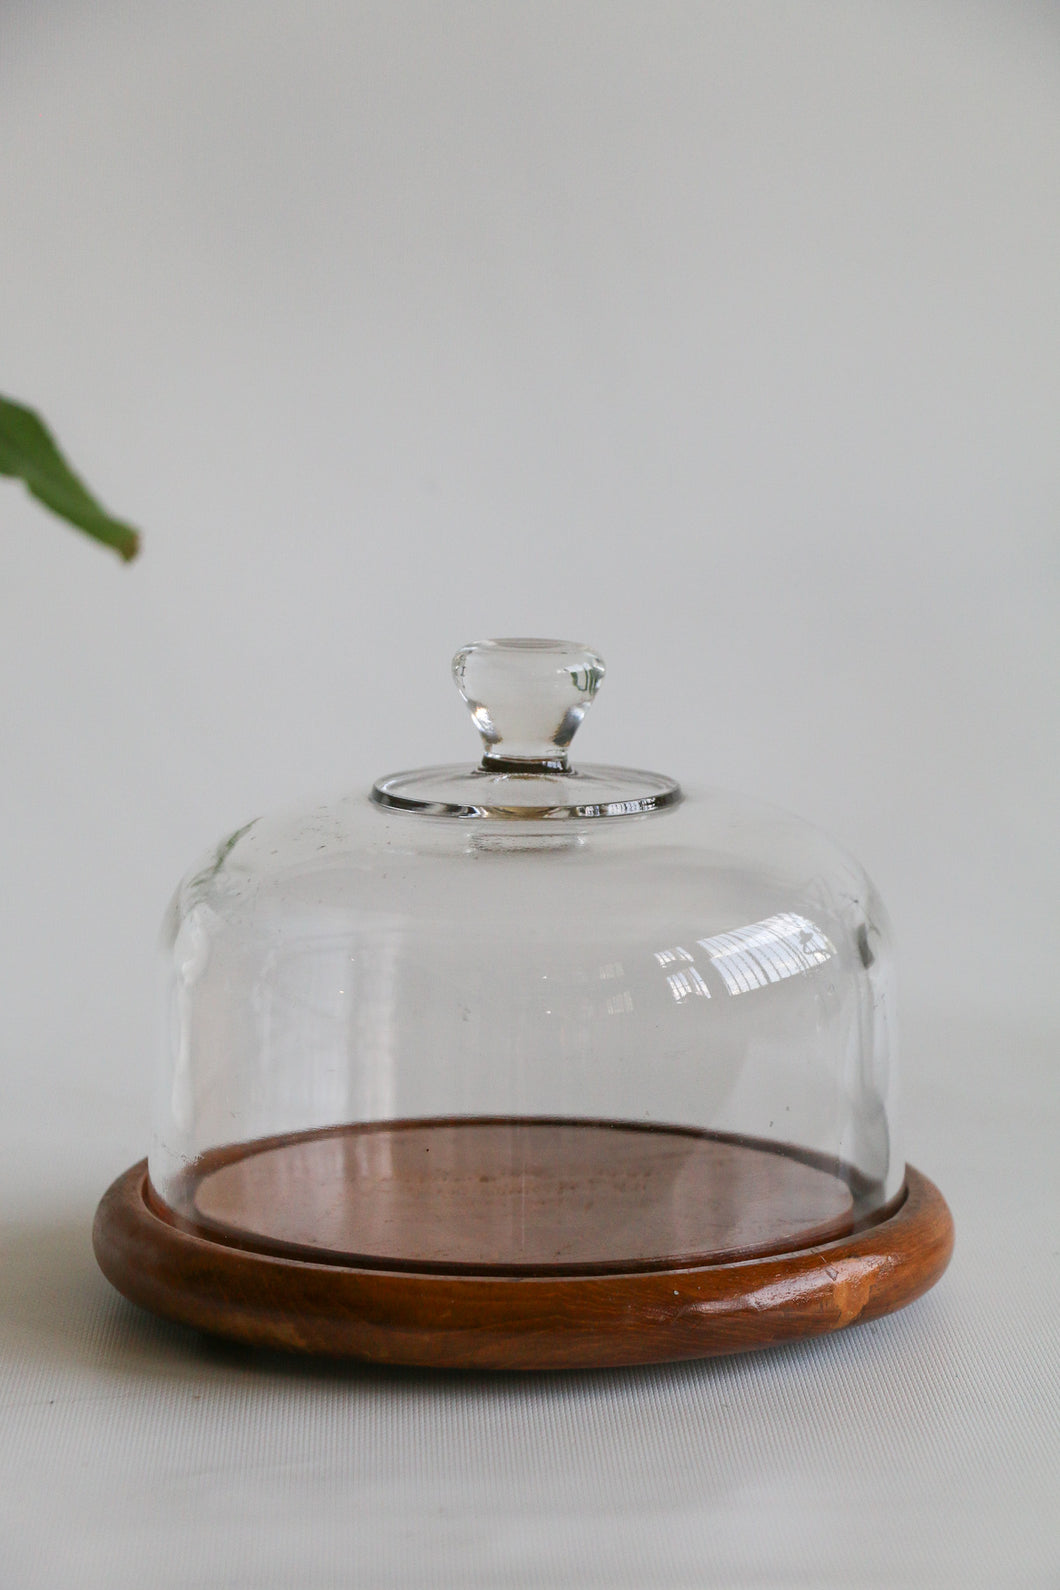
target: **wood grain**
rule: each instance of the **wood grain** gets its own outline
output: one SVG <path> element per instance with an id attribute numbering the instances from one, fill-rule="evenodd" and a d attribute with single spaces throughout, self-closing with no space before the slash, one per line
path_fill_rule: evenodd
<path id="1" fill-rule="evenodd" d="M 859 1220 L 850 1170 L 781 1144 L 656 1124 L 559 1118 L 453 1117 L 348 1125 L 231 1145 L 204 1155 L 161 1200 L 147 1194 L 155 1213 L 203 1236 L 256 1251 L 360 1267 L 487 1274 L 580 1274 L 707 1264 L 806 1247 L 847 1234 Z"/>
<path id="2" fill-rule="evenodd" d="M 840 1239 L 784 1254 L 732 1262 L 608 1274 L 517 1276 L 387 1271 L 252 1252 L 182 1229 L 148 1206 L 146 1160 L 126 1171 L 105 1194 L 97 1212 L 93 1236 L 97 1258 L 107 1278 L 130 1300 L 162 1316 L 250 1345 L 393 1364 L 507 1370 L 594 1368 L 710 1356 L 775 1345 L 878 1317 L 912 1302 L 939 1279 L 953 1250 L 953 1223 L 946 1203 L 934 1185 L 910 1166 L 905 1199 L 888 1218 Z"/>

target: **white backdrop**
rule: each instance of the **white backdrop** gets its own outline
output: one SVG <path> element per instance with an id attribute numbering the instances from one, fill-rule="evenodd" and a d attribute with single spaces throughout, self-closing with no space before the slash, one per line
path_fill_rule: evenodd
<path id="1" fill-rule="evenodd" d="M 6 1233 L 0 1292 L 5 1358 L 0 1553 L 12 1585 L 173 1585 L 1046 1585 L 1060 1572 L 1048 1511 L 1057 1476 L 1056 1285 L 1057 512 L 1060 507 L 1060 10 L 1052 3 L 606 0 L 352 3 L 7 0 L 0 12 L 0 391 L 37 405 L 107 505 L 145 528 L 143 559 L 126 570 L 0 481 L 0 1184 Z M 157 923 L 176 878 L 217 836 L 269 806 L 409 765 L 475 754 L 447 660 L 466 639 L 519 632 L 570 635 L 600 647 L 610 675 L 578 751 L 765 795 L 835 831 L 866 863 L 890 906 L 902 958 L 910 1154 L 952 1197 L 959 1255 L 938 1292 L 903 1316 L 817 1347 L 718 1366 L 522 1383 L 308 1372 L 224 1355 L 127 1310 L 94 1274 L 86 1231 L 95 1197 L 147 1145 Z"/>

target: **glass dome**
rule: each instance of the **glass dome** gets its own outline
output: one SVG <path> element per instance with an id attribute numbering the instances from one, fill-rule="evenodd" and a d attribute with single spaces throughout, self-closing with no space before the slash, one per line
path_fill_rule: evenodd
<path id="1" fill-rule="evenodd" d="M 168 916 L 169 1016 L 145 1198 L 155 1213 L 180 1230 L 268 1255 L 418 1274 L 510 1276 L 648 1272 L 800 1251 L 873 1227 L 900 1206 L 906 1180 L 896 1101 L 894 1013 L 889 933 L 880 898 L 858 864 L 810 826 L 773 808 L 713 791 L 685 791 L 663 774 L 568 764 L 568 747 L 605 674 L 600 656 L 581 645 L 508 639 L 464 648 L 453 671 L 486 747 L 481 763 L 383 777 L 372 790 L 247 823 L 181 884 Z"/>

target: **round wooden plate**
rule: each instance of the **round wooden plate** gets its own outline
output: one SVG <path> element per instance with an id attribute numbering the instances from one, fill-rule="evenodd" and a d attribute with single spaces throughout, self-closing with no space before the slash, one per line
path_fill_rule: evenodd
<path id="1" fill-rule="evenodd" d="M 498 1225 L 506 1189 L 489 1214 L 502 1261 L 475 1268 L 458 1249 L 440 1251 L 426 1221 L 422 1260 L 387 1258 L 402 1209 L 396 1205 L 359 1233 L 375 1250 L 350 1262 L 313 1228 L 302 1231 L 287 1207 L 286 1239 L 267 1241 L 246 1226 L 239 1199 L 259 1191 L 273 1145 L 256 1145 L 253 1165 L 232 1178 L 233 1156 L 221 1157 L 197 1186 L 207 1191 L 189 1219 L 163 1205 L 148 1183 L 146 1160 L 129 1169 L 106 1193 L 97 1212 L 92 1239 L 103 1274 L 130 1300 L 164 1317 L 249 1345 L 426 1367 L 538 1370 L 607 1367 L 709 1356 L 764 1347 L 826 1332 L 896 1310 L 923 1294 L 943 1274 L 953 1247 L 953 1222 L 943 1197 L 929 1180 L 909 1166 L 904 1196 L 886 1217 L 827 1239 L 827 1223 L 814 1225 L 822 1190 L 807 1176 L 806 1242 L 767 1255 L 750 1243 L 704 1262 L 684 1246 L 625 1267 L 589 1251 L 550 1257 L 535 1249 L 530 1266 L 512 1262 L 512 1224 Z M 289 1188 L 292 1165 L 318 1163 L 320 1149 L 307 1157 L 303 1144 L 328 1137 L 306 1135 L 285 1171 Z M 728 1163 L 690 1152 L 678 1168 L 687 1181 L 690 1166 Z M 665 1202 L 669 1223 L 681 1207 L 671 1194 Z M 665 1162 L 667 1177 L 675 1176 L 672 1150 Z M 827 1206 L 823 1214 L 834 1221 L 843 1210 Z M 623 1191 L 607 1188 L 609 1208 Z"/>

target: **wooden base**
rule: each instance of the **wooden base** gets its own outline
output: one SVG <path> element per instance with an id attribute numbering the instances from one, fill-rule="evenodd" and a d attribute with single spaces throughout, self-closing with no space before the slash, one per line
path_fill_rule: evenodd
<path id="1" fill-rule="evenodd" d="M 148 1184 L 148 1203 L 160 1217 L 198 1236 L 273 1255 L 373 1269 L 503 1275 L 578 1274 L 692 1267 L 789 1251 L 836 1239 L 881 1218 L 879 1188 L 831 1158 L 775 1142 L 658 1123 L 548 1117 L 443 1117 L 356 1123 L 227 1145 L 200 1156 L 159 1198 Z"/>
<path id="2" fill-rule="evenodd" d="M 810 1157 L 697 1133 L 693 1145 L 621 1126 L 608 1169 L 582 1148 L 572 1250 L 546 1202 L 526 1229 L 514 1220 L 519 1200 L 504 1176 L 466 1178 L 456 1137 L 449 1140 L 447 1174 L 439 1180 L 438 1157 L 447 1123 L 433 1123 L 431 1198 L 407 1196 L 427 1140 L 408 1135 L 408 1123 L 390 1123 L 357 1163 L 360 1184 L 382 1154 L 391 1178 L 378 1177 L 365 1215 L 351 1215 L 343 1201 L 305 1201 L 317 1173 L 347 1164 L 350 1134 L 322 1133 L 222 1151 L 200 1166 L 177 1211 L 160 1202 L 142 1161 L 113 1183 L 97 1210 L 93 1243 L 103 1273 L 127 1298 L 158 1314 L 253 1346 L 430 1367 L 512 1370 L 604 1367 L 708 1356 L 774 1345 L 892 1312 L 924 1293 L 943 1273 L 954 1245 L 951 1215 L 938 1189 L 911 1167 L 899 1205 L 872 1224 L 859 1223 L 857 1189 L 844 1186 L 845 1202 Z M 556 1184 L 544 1141 L 526 1137 L 527 1126 L 552 1126 L 551 1152 L 565 1152 L 554 1123 L 484 1123 L 495 1164 L 516 1144 L 522 1166 L 539 1165 L 544 1188 Z M 788 1251 L 761 1252 L 763 1202 L 788 1212 Z M 730 1200 L 703 1225 L 703 1191 L 723 1176 Z M 280 1165 L 286 1197 L 261 1200 Z M 700 1208 L 700 1242 L 687 1241 L 692 1206 Z M 701 1195 L 681 1202 L 690 1185 Z"/>

